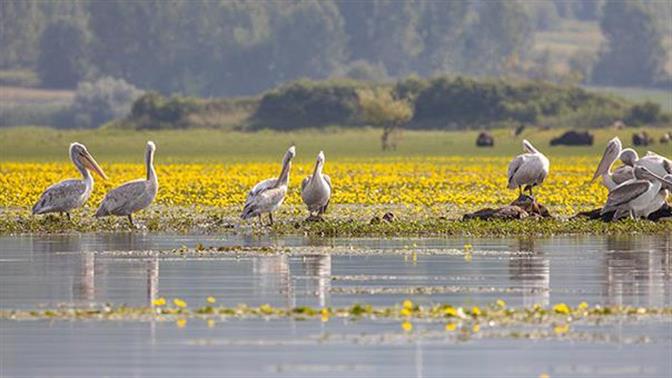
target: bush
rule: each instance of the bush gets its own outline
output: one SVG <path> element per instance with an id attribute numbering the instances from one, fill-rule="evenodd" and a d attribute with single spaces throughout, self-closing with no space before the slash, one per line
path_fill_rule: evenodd
<path id="1" fill-rule="evenodd" d="M 655 124 L 661 122 L 669 121 L 669 117 L 665 116 L 661 113 L 661 105 L 647 101 L 641 104 L 637 104 L 632 106 L 624 120 L 626 124 L 636 126 Z"/>
<path id="2" fill-rule="evenodd" d="M 105 77 L 92 82 L 84 82 L 79 85 L 76 92 L 72 107 L 75 125 L 79 127 L 94 128 L 113 119 L 124 117 L 129 114 L 132 104 L 143 92 L 122 79 L 116 79 L 109 77 Z"/>
<path id="3" fill-rule="evenodd" d="M 282 87 L 277 90 L 266 93 L 262 98 L 253 120 L 256 127 L 266 127 L 284 130 L 308 127 L 318 127 L 335 124 L 342 125 L 348 125 L 359 124 L 358 117 L 359 109 L 357 89 L 367 87 L 363 82 L 336 80 L 320 82 L 301 80 Z"/>

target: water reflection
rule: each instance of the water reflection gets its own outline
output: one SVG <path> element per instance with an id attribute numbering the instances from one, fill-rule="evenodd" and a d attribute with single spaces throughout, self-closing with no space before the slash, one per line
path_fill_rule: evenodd
<path id="1" fill-rule="evenodd" d="M 202 236 L 123 234 L 26 236 L 0 237 L 0 307 L 7 308 L 71 303 L 84 305 L 105 303 L 147 305 L 161 295 L 169 299 L 179 297 L 191 304 L 202 304 L 207 296 L 213 295 L 223 305 L 268 303 L 283 306 L 338 306 L 361 302 L 385 305 L 397 303 L 412 294 L 416 287 L 426 293 L 425 300 L 430 302 L 489 303 L 500 297 L 512 305 L 546 305 L 559 302 L 576 303 L 585 300 L 592 304 L 620 305 L 667 306 L 671 305 L 671 236 L 639 237 L 574 237 L 543 239 L 525 238 L 509 240 L 472 240 L 474 247 L 473 261 L 467 263 L 462 256 L 441 252 L 465 245 L 463 240 L 439 239 L 417 241 L 436 253 L 418 257 L 418 264 L 407 264 L 399 254 L 359 254 L 363 249 L 374 248 L 395 252 L 404 242 L 397 240 L 338 239 L 325 240 L 328 245 L 350 243 L 355 246 L 353 255 L 275 255 L 238 258 L 227 254 L 213 258 L 178 258 L 150 253 L 137 257 L 112 255 L 106 252 L 128 250 L 157 251 L 203 242 Z M 279 241 L 268 237 L 242 237 L 227 239 L 220 243 L 262 245 L 301 245 L 301 238 L 292 238 Z M 486 249 L 497 253 L 479 253 L 479 243 Z M 320 244 L 317 240 L 305 239 L 305 244 Z"/>
<path id="2" fill-rule="evenodd" d="M 329 296 L 331 285 L 331 263 L 332 259 L 331 255 L 322 255 L 304 256 L 302 259 L 302 264 L 307 278 L 307 284 L 306 291 L 318 297 L 318 303 L 320 307 L 330 306 L 330 300 Z"/>
<path id="3" fill-rule="evenodd" d="M 607 304 L 616 305 L 664 306 L 669 303 L 670 294 L 670 256 L 672 252 L 670 245 L 670 236 L 666 235 L 662 239 L 653 240 L 625 237 L 608 237 L 606 243 L 607 248 L 606 259 L 604 266 L 603 294 L 607 299 Z"/>
<path id="4" fill-rule="evenodd" d="M 523 239 L 519 239 L 517 249 L 513 249 L 516 253 L 509 259 L 509 272 L 510 280 L 519 284 L 522 289 L 523 305 L 530 306 L 537 304 L 543 306 L 549 305 L 550 301 L 550 261 L 543 251 L 535 249 L 535 243 L 534 239 L 528 238 Z"/>

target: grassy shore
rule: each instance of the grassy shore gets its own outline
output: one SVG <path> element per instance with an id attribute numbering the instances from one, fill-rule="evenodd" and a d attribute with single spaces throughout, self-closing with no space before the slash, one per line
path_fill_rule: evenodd
<path id="1" fill-rule="evenodd" d="M 572 156 L 600 156 L 608 140 L 617 135 L 626 145 L 630 144 L 634 129 L 617 130 L 611 129 L 593 130 L 595 141 L 594 146 L 582 147 L 549 147 L 549 140 L 567 130 L 527 128 L 519 137 L 513 137 L 510 130 L 494 130 L 495 148 L 479 148 L 474 145 L 478 131 L 445 132 L 441 131 L 402 131 L 397 150 L 384 152 L 380 148 L 380 131 L 375 129 L 343 129 L 311 130 L 296 132 L 278 132 L 264 131 L 252 133 L 214 130 L 138 131 L 110 130 L 60 130 L 32 127 L 0 128 L 0 161 L 58 162 L 68 160 L 67 151 L 68 145 L 74 141 L 84 143 L 100 162 L 140 162 L 145 141 L 153 140 L 158 144 L 157 160 L 161 162 L 191 163 L 198 162 L 215 162 L 224 163 L 254 161 L 278 161 L 288 146 L 293 143 L 297 145 L 297 162 L 311 162 L 319 150 L 324 150 L 329 160 L 339 160 L 355 158 L 373 159 L 395 157 L 421 156 L 514 156 L 522 152 L 521 141 L 524 137 L 531 141 L 550 158 Z M 641 154 L 650 149 L 669 155 L 670 145 L 656 144 L 647 148 L 637 148 Z M 657 140 L 667 129 L 643 128 L 635 131 L 645 130 Z"/>
<path id="2" fill-rule="evenodd" d="M 0 204 L 0 234 L 82 232 L 113 232 L 130 230 L 125 218 L 94 219 L 92 213 L 106 191 L 126 180 L 142 175 L 141 161 L 145 140 L 152 139 L 158 143 L 157 162 L 162 182 L 160 196 L 150 208 L 137 214 L 139 230 L 157 232 L 238 233 L 325 236 L 400 236 L 423 235 L 441 236 L 458 235 L 494 236 L 573 234 L 672 233 L 672 221 L 628 221 L 611 223 L 570 219 L 574 213 L 600 206 L 606 197 L 606 191 L 598 184 L 591 185 L 588 181 L 608 139 L 618 134 L 627 145 L 633 130 L 595 130 L 596 145 L 588 147 L 549 147 L 548 141 L 565 130 L 529 130 L 514 138 L 508 130 L 494 130 L 495 148 L 477 148 L 474 143 L 477 132 L 407 131 L 396 151 L 381 152 L 379 145 L 379 131 L 370 129 L 361 131 L 337 129 L 324 132 L 310 131 L 291 133 L 266 132 L 246 133 L 209 130 L 140 132 L 102 130 L 63 131 L 38 128 L 12 128 L 0 130 Z M 460 221 L 462 215 L 483 207 L 500 206 L 513 200 L 515 193 L 505 190 L 506 161 L 520 152 L 522 137 L 532 140 L 551 159 L 551 175 L 537 193 L 557 218 L 544 220 L 530 219 L 522 221 Z M 31 216 L 29 208 L 47 185 L 76 174 L 67 162 L 67 145 L 74 140 L 84 142 L 112 177 L 111 181 L 98 183 L 93 197 L 85 207 L 74 212 L 72 222 L 56 216 Z M 287 146 L 296 142 L 298 154 L 288 199 L 275 216 L 276 224 L 272 227 L 261 227 L 252 222 L 241 222 L 238 216 L 246 190 L 258 180 L 277 174 L 277 163 Z M 306 213 L 298 194 L 298 181 L 308 172 L 319 148 L 327 153 L 327 170 L 338 185 L 325 222 L 304 222 Z M 669 155 L 670 146 L 657 144 L 648 148 Z M 395 222 L 378 221 L 388 211 L 395 215 Z M 662 129 L 647 129 L 655 138 L 664 133 Z M 35 162 L 39 164 L 14 164 L 10 162 Z M 120 165 L 114 162 L 131 162 L 136 164 Z M 56 165 L 40 163 L 62 162 Z"/>

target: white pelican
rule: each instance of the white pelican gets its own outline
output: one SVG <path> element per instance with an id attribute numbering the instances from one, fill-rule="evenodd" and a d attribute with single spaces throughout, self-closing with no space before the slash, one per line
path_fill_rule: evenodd
<path id="1" fill-rule="evenodd" d="M 655 174 L 645 167 L 641 166 L 636 166 L 634 170 L 635 178 L 627 181 L 617 186 L 614 190 L 610 191 L 607 202 L 601 211 L 602 215 L 615 210 L 613 217 L 614 221 L 628 215 L 634 218 L 646 217 L 658 208 L 652 209 L 652 204 L 661 193 L 659 192 L 664 191 L 662 195 L 667 196 L 667 190 L 672 190 L 672 181 Z"/>
<path id="2" fill-rule="evenodd" d="M 148 141 L 147 144 L 145 157 L 146 171 L 146 178 L 128 182 L 108 192 L 95 214 L 96 217 L 102 217 L 110 215 L 121 216 L 127 216 L 131 225 L 134 226 L 132 214 L 149 206 L 155 198 L 158 190 L 158 179 L 153 165 L 154 155 L 156 149 L 155 145 L 152 141 Z"/>
<path id="3" fill-rule="evenodd" d="M 609 141 L 594 175 L 592 181 L 601 176 L 603 184 L 608 190 L 612 190 L 620 184 L 634 178 L 633 168 L 632 167 L 637 159 L 635 151 L 630 149 L 623 150 L 620 138 L 616 137 Z M 619 156 L 625 164 L 611 172 L 611 168 Z"/>
<path id="4" fill-rule="evenodd" d="M 320 151 L 317 157 L 313 174 L 308 176 L 302 181 L 301 188 L 301 196 L 308 209 L 311 216 L 315 213 L 319 216 L 325 212 L 327 208 L 330 199 L 332 188 L 330 177 L 322 172 L 325 161 L 325 157 L 323 151 Z"/>
<path id="5" fill-rule="evenodd" d="M 672 174 L 672 161 L 665 157 L 655 153 L 656 152 L 648 151 L 645 157 L 639 158 L 634 150 L 633 151 L 635 160 L 634 164 L 639 165 L 645 167 L 653 173 L 659 176 L 663 177 L 668 174 Z"/>
<path id="6" fill-rule="evenodd" d="M 523 140 L 523 146 L 525 153 L 518 156 L 511 161 L 508 168 L 508 188 L 511 189 L 518 187 L 521 195 L 523 191 L 521 188 L 525 185 L 525 190 L 528 190 L 531 196 L 533 195 L 532 190 L 533 187 L 542 184 L 549 172 L 549 160 L 541 153 L 527 140 Z"/>
<path id="7" fill-rule="evenodd" d="M 261 214 L 268 213 L 271 226 L 273 223 L 272 212 L 276 210 L 283 202 L 287 192 L 291 162 L 295 155 L 295 147 L 291 146 L 284 155 L 281 173 L 278 178 L 272 178 L 261 181 L 252 188 L 248 194 L 241 216 L 242 219 L 247 219 L 254 216 L 258 216 L 261 223 Z"/>
<path id="8" fill-rule="evenodd" d="M 89 171 L 89 169 L 95 172 L 104 179 L 108 178 L 84 145 L 77 143 L 72 143 L 69 148 L 70 159 L 81 173 L 83 177 L 81 180 L 75 179 L 64 180 L 47 188 L 41 195 L 39 199 L 32 209 L 33 214 L 42 214 L 56 212 L 65 213 L 70 220 L 70 210 L 81 207 L 89 198 L 94 186 L 94 180 Z"/>

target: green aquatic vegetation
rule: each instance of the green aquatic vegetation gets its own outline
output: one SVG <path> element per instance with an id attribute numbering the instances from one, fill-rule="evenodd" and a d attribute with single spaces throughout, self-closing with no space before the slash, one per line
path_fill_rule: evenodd
<path id="1" fill-rule="evenodd" d="M 125 220 L 116 218 L 97 219 L 92 217 L 90 209 L 75 211 L 71 221 L 57 215 L 33 216 L 27 210 L 15 209 L 0 209 L 0 234 L 96 232 L 137 232 L 210 233 L 296 235 L 315 237 L 364 237 L 368 236 L 389 237 L 416 236 L 461 236 L 480 237 L 545 236 L 561 234 L 659 234 L 672 232 L 672 220 L 661 220 L 657 222 L 642 220 L 626 220 L 608 223 L 594 220 L 557 218 L 552 219 L 498 220 L 459 220 L 460 213 L 453 210 L 447 211 L 444 216 L 436 209 L 402 212 L 401 208 L 393 210 L 398 214 L 393 222 L 371 222 L 377 211 L 367 207 L 360 209 L 366 216 L 357 216 L 357 211 L 345 206 L 337 206 L 320 222 L 306 222 L 300 208 L 288 207 L 275 217 L 277 222 L 271 227 L 261 226 L 253 222 L 241 222 L 238 217 L 238 209 L 226 209 L 164 206 L 136 215 L 139 228 L 131 228 Z M 220 252 L 227 252 L 225 246 Z"/>

